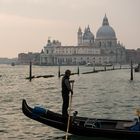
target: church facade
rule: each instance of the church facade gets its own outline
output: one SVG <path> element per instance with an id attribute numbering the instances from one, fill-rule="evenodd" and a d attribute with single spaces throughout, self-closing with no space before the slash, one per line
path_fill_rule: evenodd
<path id="1" fill-rule="evenodd" d="M 121 44 L 117 40 L 116 34 L 114 30 L 109 24 L 109 22 L 107 17 L 106 14 L 103 20 L 102 25 L 98 30 L 95 38 L 94 35 L 91 31 L 89 26 L 84 29 L 84 32 L 81 31 L 83 30 L 79 27 L 77 34 L 77 46 L 62 46 L 60 41 L 54 40 L 52 41 L 49 39 L 46 45 L 42 51 L 40 57 L 40 64 L 43 65 L 82 65 L 90 63 L 92 65 L 117 64 L 116 63 L 122 64 L 126 62 L 126 51 L 125 47 Z"/>

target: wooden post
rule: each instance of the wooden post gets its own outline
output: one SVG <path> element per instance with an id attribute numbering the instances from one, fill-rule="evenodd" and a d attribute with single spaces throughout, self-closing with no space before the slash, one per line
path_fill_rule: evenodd
<path id="1" fill-rule="evenodd" d="M 133 63 L 131 59 L 131 75 L 130 80 L 133 80 Z"/>
<path id="2" fill-rule="evenodd" d="M 79 76 L 79 65 L 77 69 L 77 73 Z"/>
<path id="3" fill-rule="evenodd" d="M 29 69 L 29 80 L 31 83 L 32 77 L 32 62 L 30 60 Z"/>
<path id="4" fill-rule="evenodd" d="M 113 71 L 115 68 L 114 67 L 114 63 L 113 66 Z"/>
<path id="5" fill-rule="evenodd" d="M 106 71 L 106 64 L 104 67 L 104 71 Z"/>
<path id="6" fill-rule="evenodd" d="M 120 62 L 120 70 L 122 66 Z"/>
<path id="7" fill-rule="evenodd" d="M 95 62 L 93 65 L 93 72 L 95 72 Z"/>
<path id="8" fill-rule="evenodd" d="M 58 76 L 60 79 L 60 66 L 59 64 L 58 71 Z"/>

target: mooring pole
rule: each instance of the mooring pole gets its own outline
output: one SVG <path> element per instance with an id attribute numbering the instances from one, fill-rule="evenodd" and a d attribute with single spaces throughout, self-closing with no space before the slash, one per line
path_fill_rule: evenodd
<path id="1" fill-rule="evenodd" d="M 131 59 L 131 75 L 130 80 L 133 80 L 133 63 Z"/>
<path id="2" fill-rule="evenodd" d="M 30 60 L 29 69 L 29 80 L 31 83 L 32 77 L 32 62 Z"/>
<path id="3" fill-rule="evenodd" d="M 120 68 L 121 70 L 121 66 L 122 66 L 120 62 Z"/>
<path id="4" fill-rule="evenodd" d="M 58 76 L 60 79 L 60 66 L 59 64 L 58 71 Z"/>
<path id="5" fill-rule="evenodd" d="M 106 64 L 104 67 L 104 71 L 106 71 Z"/>
<path id="6" fill-rule="evenodd" d="M 79 76 L 79 66 L 78 64 L 77 73 Z"/>
<path id="7" fill-rule="evenodd" d="M 95 63 L 93 63 L 93 72 L 95 72 Z"/>
<path id="8" fill-rule="evenodd" d="M 111 69 L 115 70 L 114 64 L 113 63 L 113 68 Z"/>

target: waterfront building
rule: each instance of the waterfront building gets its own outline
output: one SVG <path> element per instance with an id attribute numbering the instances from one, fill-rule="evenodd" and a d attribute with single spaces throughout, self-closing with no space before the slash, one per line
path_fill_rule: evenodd
<path id="1" fill-rule="evenodd" d="M 130 65 L 131 61 L 136 64 L 140 64 L 140 48 L 135 49 L 137 50 L 133 49 L 126 49 L 126 59 L 127 63 L 129 63 Z"/>
<path id="2" fill-rule="evenodd" d="M 30 62 L 31 60 L 33 64 L 35 64 L 39 65 L 40 63 L 40 53 L 36 52 L 38 53 L 29 52 L 27 53 L 19 53 L 18 56 L 18 63 L 21 64 L 29 64 Z"/>
<path id="3" fill-rule="evenodd" d="M 40 55 L 40 64 L 43 65 L 78 65 L 82 64 L 83 65 L 89 63 L 95 65 L 111 64 L 118 63 L 123 64 L 121 63 L 126 63 L 126 50 L 124 46 L 118 41 L 117 40 L 116 34 L 114 30 L 109 24 L 109 22 L 107 17 L 106 14 L 103 20 L 102 25 L 98 30 L 96 34 L 96 39 L 91 31 L 89 26 L 84 29 L 84 32 L 81 31 L 83 30 L 79 27 L 77 34 L 77 46 L 62 46 L 60 41 L 55 40 L 51 41 L 50 38 L 47 43 L 47 44 Z"/>

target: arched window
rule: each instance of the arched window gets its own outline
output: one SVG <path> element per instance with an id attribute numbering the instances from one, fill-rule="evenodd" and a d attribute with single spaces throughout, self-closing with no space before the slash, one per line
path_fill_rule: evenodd
<path id="1" fill-rule="evenodd" d="M 111 47 L 112 46 L 112 42 L 110 41 L 108 41 L 108 46 Z"/>

